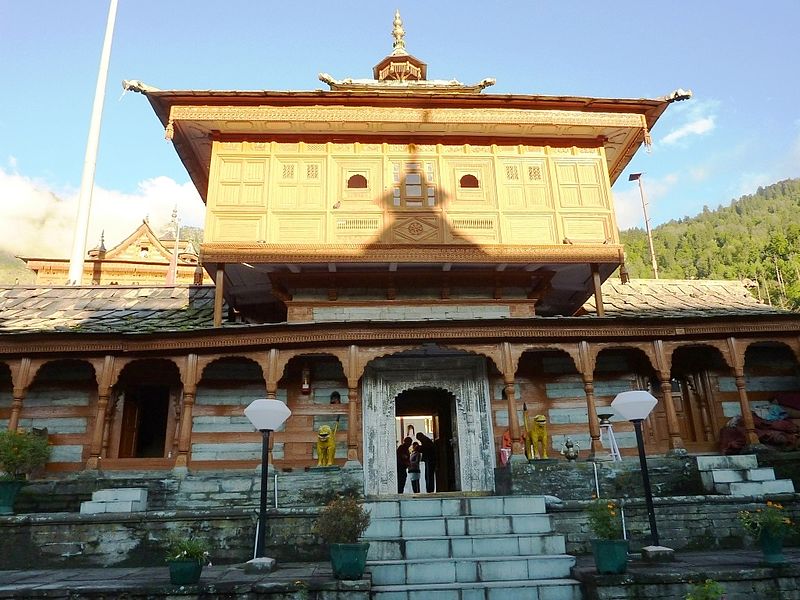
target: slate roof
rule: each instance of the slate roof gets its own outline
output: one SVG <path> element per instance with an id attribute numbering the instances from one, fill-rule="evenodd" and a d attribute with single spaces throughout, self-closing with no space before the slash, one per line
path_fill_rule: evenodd
<path id="1" fill-rule="evenodd" d="M 212 328 L 213 322 L 214 286 L 124 286 L 56 287 L 19 286 L 0 288 L 0 333 L 71 332 L 138 333 L 180 331 Z M 760 303 L 741 282 L 704 280 L 635 280 L 623 285 L 615 277 L 603 284 L 603 299 L 607 317 L 668 318 L 724 317 L 737 318 L 758 315 L 782 315 L 797 314 Z M 588 317 L 594 316 L 594 297 L 584 305 Z"/>
<path id="2" fill-rule="evenodd" d="M 199 329 L 213 326 L 214 286 L 115 286 L 71 287 L 15 286 L 0 289 L 0 333 L 23 332 L 102 332 L 137 333 Z"/>
<path id="3" fill-rule="evenodd" d="M 615 277 L 606 281 L 602 286 L 603 302 L 606 317 L 675 318 L 729 317 L 733 318 L 757 315 L 785 315 L 794 313 L 759 302 L 742 282 L 729 280 L 676 280 L 662 279 L 658 280 L 640 279 L 623 284 Z M 592 295 L 583 308 L 590 314 L 595 314 L 595 303 Z"/>

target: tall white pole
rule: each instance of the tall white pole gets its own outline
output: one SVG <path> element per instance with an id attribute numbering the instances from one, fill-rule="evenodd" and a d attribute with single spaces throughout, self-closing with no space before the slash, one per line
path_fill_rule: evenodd
<path id="1" fill-rule="evenodd" d="M 86 251 L 91 203 L 100 132 L 101 120 L 111 49 L 114 25 L 116 16 L 118 0 L 111 0 L 109 10 L 91 118 L 83 169 L 74 236 L 67 285 L 81 285 Z"/>
<path id="2" fill-rule="evenodd" d="M 659 279 L 657 263 L 654 247 L 652 234 L 647 209 L 647 202 L 642 182 L 641 175 L 638 180 L 643 209 L 646 231 L 648 241 L 651 264 L 655 279 Z"/>

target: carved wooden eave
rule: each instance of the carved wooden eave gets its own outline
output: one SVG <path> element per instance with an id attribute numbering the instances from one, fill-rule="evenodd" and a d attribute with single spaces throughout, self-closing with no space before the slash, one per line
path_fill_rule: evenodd
<path id="1" fill-rule="evenodd" d="M 607 158 L 611 183 L 617 179 L 672 99 L 611 99 L 525 95 L 422 93 L 383 94 L 372 91 L 320 91 L 296 92 L 264 91 L 162 91 L 144 86 L 137 89 L 146 95 L 166 130 L 200 194 L 205 200 L 207 193 L 212 139 L 242 140 L 307 139 L 354 139 L 386 140 L 394 136 L 425 136 L 442 141 L 455 138 L 480 140 L 484 144 L 511 140 L 515 143 L 604 146 Z"/>
<path id="2" fill-rule="evenodd" d="M 407 344 L 413 347 L 428 343 L 448 344 L 491 343 L 509 342 L 531 346 L 561 342 L 615 343 L 632 346 L 658 339 L 693 345 L 735 337 L 753 341 L 795 341 L 800 330 L 800 315 L 788 313 L 780 315 L 680 319 L 574 317 L 455 321 L 396 322 L 391 321 L 312 323 L 240 326 L 149 334 L 64 333 L 5 333 L 0 336 L 0 357 L 11 358 L 22 356 L 60 356 L 69 353 L 84 356 L 109 354 L 148 355 L 192 351 L 200 354 L 231 355 L 246 351 L 262 351 L 266 348 L 307 348 L 358 345 Z"/>
<path id="3" fill-rule="evenodd" d="M 395 245 L 385 244 L 378 246 L 352 244 L 300 245 L 237 242 L 233 243 L 209 243 L 201 245 L 201 252 L 205 263 L 227 263 L 256 262 L 268 264 L 308 264 L 353 263 L 361 264 L 412 263 L 433 265 L 450 263 L 459 264 L 506 263 L 527 265 L 531 264 L 554 263 L 558 264 L 595 263 L 617 265 L 622 246 L 614 244 L 546 245 L 535 246 L 523 245 Z"/>

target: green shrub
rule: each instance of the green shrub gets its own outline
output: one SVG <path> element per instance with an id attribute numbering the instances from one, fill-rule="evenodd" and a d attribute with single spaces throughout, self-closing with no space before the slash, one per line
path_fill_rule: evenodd
<path id="1" fill-rule="evenodd" d="M 687 595 L 685 600 L 721 600 L 725 594 L 725 590 L 719 583 L 712 579 L 706 579 L 705 581 L 695 584 Z"/>
<path id="2" fill-rule="evenodd" d="M 591 504 L 587 510 L 589 527 L 597 539 L 609 540 L 622 539 L 622 526 L 619 508 L 616 502 L 612 500 L 602 499 L 597 499 Z"/>
<path id="3" fill-rule="evenodd" d="M 7 479 L 23 479 L 33 471 L 44 466 L 50 457 L 51 449 L 46 435 L 30 432 L 4 430 L 0 432 L 0 469 L 4 474 L 2 478 Z"/>
<path id="4" fill-rule="evenodd" d="M 328 503 L 321 511 L 314 524 L 313 531 L 329 544 L 338 543 L 356 543 L 370 524 L 370 514 L 357 499 L 350 497 L 339 497 Z"/>

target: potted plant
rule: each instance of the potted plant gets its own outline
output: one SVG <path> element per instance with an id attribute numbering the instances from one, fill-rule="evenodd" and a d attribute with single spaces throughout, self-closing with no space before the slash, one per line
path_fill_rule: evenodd
<path id="1" fill-rule="evenodd" d="M 725 591 L 721 584 L 712 579 L 706 579 L 705 581 L 694 584 L 688 594 L 686 595 L 685 600 L 724 600 Z"/>
<path id="2" fill-rule="evenodd" d="M 370 514 L 355 497 L 339 497 L 328 503 L 320 512 L 314 524 L 314 531 L 328 545 L 333 573 L 336 579 L 360 579 L 364 573 L 369 543 L 358 541 L 370 524 Z"/>
<path id="3" fill-rule="evenodd" d="M 600 574 L 618 574 L 625 573 L 627 565 L 628 541 L 623 539 L 621 519 L 618 504 L 612 500 L 597 499 L 588 507 L 588 523 L 594 537 L 591 541 L 592 549 L 597 570 Z"/>
<path id="4" fill-rule="evenodd" d="M 13 514 L 13 507 L 17 494 L 31 473 L 45 465 L 50 457 L 50 447 L 46 434 L 27 431 L 21 431 L 1 430 L 0 435 L 0 482 L 0 514 Z"/>
<path id="5" fill-rule="evenodd" d="M 786 562 L 783 553 L 783 540 L 794 525 L 793 521 L 786 514 L 782 505 L 776 502 L 768 501 L 765 506 L 754 511 L 739 511 L 739 520 L 745 530 L 754 538 L 759 540 L 764 557 L 764 562 L 768 564 L 782 564 Z"/>
<path id="6" fill-rule="evenodd" d="M 203 566 L 210 565 L 208 546 L 204 540 L 191 536 L 172 535 L 168 539 L 167 550 L 165 559 L 168 564 L 171 584 L 178 585 L 196 584 L 200 578 Z"/>

